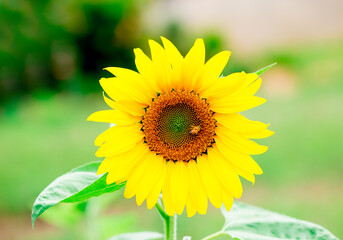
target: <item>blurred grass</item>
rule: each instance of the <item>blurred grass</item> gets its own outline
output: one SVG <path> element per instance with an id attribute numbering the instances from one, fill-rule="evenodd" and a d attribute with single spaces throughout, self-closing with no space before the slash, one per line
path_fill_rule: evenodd
<path id="1" fill-rule="evenodd" d="M 36 194 L 57 176 L 74 167 L 80 164 L 95 160 L 94 152 L 96 149 L 93 145 L 94 136 L 106 128 L 104 125 L 98 125 L 86 122 L 86 118 L 91 112 L 97 108 L 101 108 L 98 101 L 93 97 L 81 97 L 64 94 L 60 94 L 44 99 L 34 99 L 28 98 L 23 100 L 21 105 L 14 111 L 1 117 L 1 127 L 0 125 L 1 138 L 0 143 L 2 147 L 0 167 L 1 171 L 0 178 L 2 192 L 6 192 L 0 199 L 0 209 L 13 212 L 26 210 L 30 208 Z"/>
<path id="2" fill-rule="evenodd" d="M 245 115 L 253 119 L 271 123 L 271 129 L 276 132 L 273 137 L 258 142 L 270 146 L 268 153 L 255 157 L 264 171 L 263 176 L 258 176 L 254 188 L 245 182 L 245 192 L 242 200 L 254 204 L 299 218 L 315 222 L 326 227 L 339 237 L 343 237 L 342 221 L 343 217 L 343 176 L 343 147 L 343 111 L 343 79 L 340 71 L 343 64 L 343 46 L 338 43 L 332 43 L 327 47 L 311 46 L 271 52 L 261 57 L 260 65 L 249 71 L 254 71 L 272 62 L 273 57 L 280 63 L 262 77 L 266 80 L 259 95 L 267 98 L 268 102 L 261 107 L 248 111 Z M 58 176 L 81 164 L 95 160 L 93 141 L 98 134 L 107 128 L 107 124 L 86 122 L 87 115 L 95 111 L 106 108 L 101 98 L 101 93 L 88 96 L 64 93 L 24 98 L 16 107 L 6 108 L 0 116 L 0 143 L 1 147 L 0 168 L 0 189 L 1 193 L 0 204 L 0 211 L 10 215 L 28 213 L 35 198 L 43 188 Z M 132 217 L 126 217 L 129 227 L 116 226 L 120 229 L 136 231 L 141 230 L 163 230 L 157 212 L 147 210 L 143 207 L 137 207 L 134 200 L 124 200 L 119 203 L 112 203 L 110 212 L 103 211 L 107 216 L 112 213 L 119 216 L 127 210 Z M 207 216 L 199 216 L 189 219 L 184 216 L 180 217 L 180 233 L 184 235 L 192 235 L 196 240 L 220 228 L 223 220 L 218 211 L 212 209 Z M 64 235 L 57 238 L 52 234 L 45 235 L 38 239 L 73 239 L 78 237 L 66 229 Z M 293 88 L 285 92 L 283 86 L 279 86 L 272 81 L 286 77 Z M 233 71 L 240 66 L 234 58 L 233 69 L 228 68 L 227 72 Z M 144 223 L 140 222 L 147 216 L 151 216 Z M 104 220 L 103 228 L 107 228 Z M 204 222 L 208 225 L 205 229 Z"/>

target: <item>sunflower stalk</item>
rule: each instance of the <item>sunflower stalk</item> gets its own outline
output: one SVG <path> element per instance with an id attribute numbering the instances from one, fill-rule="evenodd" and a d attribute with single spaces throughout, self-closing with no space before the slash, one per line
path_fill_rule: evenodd
<path id="1" fill-rule="evenodd" d="M 177 238 L 177 217 L 176 213 L 174 216 L 169 216 L 165 211 L 161 205 L 161 201 L 160 200 L 155 204 L 156 208 L 160 214 L 161 218 L 164 220 L 165 232 L 165 240 L 176 240 Z"/>
<path id="2" fill-rule="evenodd" d="M 98 199 L 94 198 L 89 200 L 88 199 L 86 210 L 86 229 L 87 229 L 86 233 L 89 240 L 100 240 L 101 237 L 100 236 L 98 221 L 99 211 L 99 203 Z"/>

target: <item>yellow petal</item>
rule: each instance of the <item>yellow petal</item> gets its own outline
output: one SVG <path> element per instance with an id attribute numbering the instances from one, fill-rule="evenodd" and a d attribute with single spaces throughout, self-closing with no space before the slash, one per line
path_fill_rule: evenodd
<path id="1" fill-rule="evenodd" d="M 198 167 L 195 161 L 194 160 L 190 160 L 187 165 L 188 174 L 189 178 L 189 195 L 191 199 L 194 206 L 199 213 L 200 214 L 206 214 L 208 203 L 206 192 L 202 181 L 199 172 Z"/>
<path id="2" fill-rule="evenodd" d="M 163 37 L 161 37 L 164 47 L 167 56 L 172 67 L 171 86 L 175 89 L 180 89 L 182 85 L 181 82 L 182 78 L 181 77 L 181 70 L 183 59 L 183 57 L 178 50 L 170 41 Z"/>
<path id="3" fill-rule="evenodd" d="M 180 215 L 181 215 L 183 211 L 185 206 L 189 188 L 189 182 L 187 174 L 187 170 L 184 162 L 182 161 L 177 161 L 174 165 L 170 164 L 171 168 L 170 183 L 170 191 L 173 204 L 175 207 L 176 212 Z"/>
<path id="4" fill-rule="evenodd" d="M 131 97 L 124 92 L 119 89 L 118 88 L 116 85 L 116 81 L 114 77 L 110 78 L 101 78 L 99 81 L 100 84 L 104 91 L 109 95 L 111 99 L 113 99 L 117 101 L 122 100 L 133 100 Z"/>
<path id="5" fill-rule="evenodd" d="M 135 62 L 137 69 L 146 82 L 156 91 L 162 94 L 163 90 L 159 88 L 157 84 L 158 80 L 159 80 L 157 75 L 156 74 L 154 66 L 151 60 L 145 55 L 141 49 L 137 48 L 135 49 L 134 50 L 135 58 Z"/>
<path id="6" fill-rule="evenodd" d="M 117 101 L 125 100 L 126 101 L 136 101 L 143 104 L 149 105 L 154 95 L 150 94 L 149 95 L 146 91 L 142 91 L 142 87 L 141 86 L 140 88 L 138 84 L 130 84 L 129 80 L 123 77 L 114 77 L 110 78 L 104 78 L 100 79 L 100 83 L 105 92 L 113 99 Z"/>
<path id="7" fill-rule="evenodd" d="M 255 142 L 236 133 L 223 126 L 218 124 L 216 131 L 216 135 L 215 137 L 216 141 L 220 142 L 224 144 L 233 150 L 241 153 L 244 154 L 254 155 L 261 154 L 267 151 L 268 147 L 266 146 L 260 145 Z"/>
<path id="8" fill-rule="evenodd" d="M 104 99 L 107 105 L 114 109 L 116 109 L 125 112 L 134 116 L 139 117 L 143 116 L 145 113 L 144 108 L 148 107 L 146 106 L 148 105 L 141 104 L 135 101 L 123 101 L 125 100 L 119 101 L 114 101 L 107 97 L 103 94 Z"/>
<path id="9" fill-rule="evenodd" d="M 204 39 L 197 39 L 194 44 L 193 46 L 185 57 L 183 62 L 182 69 L 183 86 L 182 86 L 185 90 L 190 91 L 194 90 L 194 84 L 195 82 L 193 81 L 199 72 L 201 72 L 204 66 L 205 60 L 205 46 L 203 40 Z"/>
<path id="10" fill-rule="evenodd" d="M 241 84 L 242 80 L 243 82 L 247 74 L 244 72 L 241 72 L 237 73 L 233 73 L 225 77 L 218 78 L 214 83 L 207 88 L 204 88 L 200 96 L 210 99 L 222 97 L 227 96 L 232 93 L 236 91 Z"/>
<path id="11" fill-rule="evenodd" d="M 128 151 L 117 155 L 113 157 L 108 157 L 103 160 L 100 165 L 97 171 L 97 174 L 103 174 L 111 171 L 111 169 L 119 167 L 117 166 L 123 163 L 127 163 L 132 159 L 136 152 L 134 151 Z M 113 180 L 111 183 L 114 182 Z M 123 160 L 124 158 L 124 162 Z"/>
<path id="12" fill-rule="evenodd" d="M 231 130 L 236 132 L 243 133 L 250 133 L 257 132 L 261 131 L 265 129 L 269 126 L 269 124 L 265 124 L 261 122 L 257 121 L 253 121 L 246 118 L 242 115 L 238 113 L 226 114 L 217 113 L 213 116 L 217 121 L 219 123 Z"/>
<path id="13" fill-rule="evenodd" d="M 125 68 L 113 67 L 104 68 L 111 73 L 117 77 L 113 78 L 107 78 L 104 84 L 106 84 L 111 87 L 110 91 L 118 91 L 122 94 L 126 94 L 132 99 L 134 99 L 141 103 L 145 104 L 149 104 L 152 98 L 156 96 L 155 90 L 149 85 L 149 82 L 146 82 L 144 78 L 138 73 L 134 71 Z M 117 101 L 121 100 L 125 100 L 127 99 L 122 99 L 112 98 Z"/>
<path id="14" fill-rule="evenodd" d="M 126 112 L 134 116 L 141 117 L 145 114 L 145 112 L 144 108 L 148 107 L 144 105 L 137 102 L 131 101 L 117 101 L 119 102 L 114 102 L 113 107 L 114 105 L 115 109 L 122 110 L 120 111 Z"/>
<path id="15" fill-rule="evenodd" d="M 237 173 L 229 162 L 225 160 L 225 157 L 220 153 L 218 149 L 210 148 L 208 150 L 208 158 L 209 164 L 213 172 L 221 182 L 224 189 L 236 198 L 240 198 L 242 194 L 243 191 L 241 183 Z"/>
<path id="16" fill-rule="evenodd" d="M 102 145 L 105 142 L 114 138 L 120 138 L 124 136 L 128 136 L 137 135 L 137 132 L 140 132 L 141 126 L 142 128 L 141 124 L 136 123 L 128 126 L 120 126 L 116 125 L 106 130 L 98 136 L 95 140 L 95 145 L 98 146 Z"/>
<path id="17" fill-rule="evenodd" d="M 241 135 L 247 138 L 252 139 L 259 139 L 266 138 L 273 135 L 274 133 L 274 132 L 268 129 L 266 129 L 256 132 L 242 133 Z"/>
<path id="18" fill-rule="evenodd" d="M 208 197 L 210 201 L 216 208 L 220 208 L 222 204 L 222 188 L 220 183 L 213 173 L 209 165 L 207 155 L 202 155 L 204 156 L 198 156 L 197 159 L 197 163 L 201 178 L 207 193 Z"/>
<path id="19" fill-rule="evenodd" d="M 245 74 L 244 77 L 236 87 L 232 93 L 233 95 L 237 93 L 238 94 L 242 94 L 245 90 L 250 88 L 251 86 L 252 93 L 254 88 L 257 91 L 259 88 L 261 79 L 259 77 L 256 73 L 247 73 L 249 74 Z M 259 79 L 260 81 L 256 81 Z M 253 95 L 255 93 L 251 94 Z"/>
<path id="20" fill-rule="evenodd" d="M 113 99 L 117 101 L 122 100 L 133 100 L 129 95 L 125 93 L 126 92 L 117 87 L 116 83 L 118 82 L 116 78 L 114 77 L 110 77 L 112 78 L 101 78 L 99 81 L 100 84 L 104 91 L 109 95 L 111 99 Z"/>
<path id="21" fill-rule="evenodd" d="M 235 168 L 235 169 L 238 175 L 244 178 L 249 181 L 253 184 L 255 183 L 255 178 L 254 174 L 245 170 L 241 169 L 238 167 Z"/>
<path id="22" fill-rule="evenodd" d="M 226 145 L 219 141 L 215 141 L 217 143 L 213 144 L 213 148 L 217 147 L 222 154 L 229 162 L 242 169 L 255 174 L 259 175 L 263 173 L 262 169 L 259 166 L 252 158 L 250 155 L 246 154 L 242 154 L 231 149 Z"/>
<path id="23" fill-rule="evenodd" d="M 163 202 L 166 213 L 170 216 L 174 216 L 176 211 L 172 201 L 170 189 L 171 182 L 170 178 L 172 169 L 174 166 L 175 165 L 174 162 L 170 161 L 168 161 L 167 164 L 167 173 L 165 182 L 162 189 Z"/>
<path id="24" fill-rule="evenodd" d="M 155 91 L 149 84 L 149 82 L 146 82 L 144 78 L 138 73 L 132 70 L 123 68 L 115 67 L 109 67 L 104 69 L 110 72 L 114 75 L 118 77 L 118 79 L 124 79 L 127 84 L 138 89 L 145 94 L 149 96 L 148 98 L 150 99 L 154 97 L 155 97 Z"/>
<path id="25" fill-rule="evenodd" d="M 124 68 L 116 67 L 106 67 L 108 68 L 103 68 L 113 74 L 114 76 L 126 78 L 130 81 L 136 84 L 139 84 L 139 86 L 141 81 L 142 81 L 140 74 L 132 70 Z"/>
<path id="26" fill-rule="evenodd" d="M 92 114 L 87 118 L 87 121 L 113 123 L 117 125 L 131 125 L 137 123 L 141 121 L 141 117 L 136 117 L 119 110 L 102 110 L 104 111 L 99 111 Z"/>
<path id="27" fill-rule="evenodd" d="M 132 171 L 127 178 L 127 180 L 124 193 L 124 197 L 129 199 L 130 198 L 131 198 L 136 194 L 139 189 L 138 187 L 138 183 L 140 182 L 145 170 L 147 169 L 143 166 L 145 166 L 149 160 L 149 159 L 145 157 L 141 159 L 141 160 Z"/>
<path id="28" fill-rule="evenodd" d="M 178 50 L 169 40 L 164 37 L 161 37 L 163 44 L 163 45 L 173 69 L 179 68 L 182 63 L 183 59 L 183 57 Z"/>
<path id="29" fill-rule="evenodd" d="M 262 82 L 261 78 L 258 78 L 258 79 L 245 88 L 241 91 L 237 91 L 237 95 L 244 96 L 242 95 L 247 96 L 252 96 L 260 89 Z"/>
<path id="30" fill-rule="evenodd" d="M 106 104 L 113 109 L 115 109 L 115 101 L 114 101 L 106 96 L 104 91 L 103 93 L 103 97 Z"/>
<path id="31" fill-rule="evenodd" d="M 118 184 L 124 182 L 128 179 L 124 178 L 122 179 L 120 179 L 115 181 L 117 185 Z M 106 181 L 107 184 L 111 184 L 109 183 Z"/>
<path id="32" fill-rule="evenodd" d="M 214 116 L 218 123 L 235 132 L 239 133 L 246 138 L 259 139 L 268 137 L 274 134 L 274 132 L 270 130 L 266 129 L 270 124 L 265 124 L 261 122 L 249 120 L 240 114 L 238 113 L 226 114 L 216 113 Z"/>
<path id="33" fill-rule="evenodd" d="M 136 165 L 136 164 L 140 162 L 144 155 L 149 151 L 147 146 L 142 143 L 138 143 L 132 150 L 112 157 L 108 157 L 103 160 L 98 169 L 98 174 L 106 173 L 107 172 L 109 173 L 107 177 L 107 183 L 117 182 L 118 180 L 126 178 L 127 176 L 132 170 Z"/>
<path id="34" fill-rule="evenodd" d="M 152 190 L 149 194 L 147 198 L 147 208 L 150 209 L 154 207 L 158 200 L 165 182 L 167 171 L 167 164 L 165 161 L 163 165 L 162 164 L 161 174 L 160 178 L 157 181 Z"/>
<path id="35" fill-rule="evenodd" d="M 157 84 L 161 90 L 162 88 L 163 92 L 165 92 L 169 91 L 172 89 L 171 82 L 171 65 L 164 49 L 156 42 L 152 40 L 149 40 L 149 44 L 151 51 L 152 61 L 154 65 L 156 74 L 157 74 L 159 80 Z"/>
<path id="36" fill-rule="evenodd" d="M 232 207 L 233 203 L 233 198 L 230 194 L 226 193 L 224 193 L 223 196 L 223 202 L 225 207 L 227 211 L 230 211 Z"/>
<path id="37" fill-rule="evenodd" d="M 205 89 L 209 88 L 211 86 L 217 81 L 221 74 L 228 61 L 231 54 L 231 52 L 227 51 L 222 51 L 214 56 L 209 60 L 205 64 L 203 72 L 198 80 L 198 83 L 195 83 L 196 89 L 197 92 L 200 93 Z"/>
<path id="38" fill-rule="evenodd" d="M 238 97 L 227 96 L 229 97 L 222 98 L 218 98 L 211 100 L 210 105 L 211 110 L 215 112 L 222 113 L 235 113 L 245 111 L 258 106 L 261 105 L 267 101 L 263 98 L 257 97 L 255 96 L 238 98 Z"/>
<path id="39" fill-rule="evenodd" d="M 189 194 L 186 201 L 187 217 L 191 217 L 195 215 L 196 214 L 196 210 L 191 198 L 190 198 Z"/>
<path id="40" fill-rule="evenodd" d="M 141 205 L 142 203 L 152 191 L 153 188 L 161 177 L 162 173 L 162 172 L 166 170 L 165 165 L 165 161 L 162 156 L 158 156 L 154 153 L 152 152 L 147 156 L 145 157 L 149 158 L 144 167 L 145 168 L 144 173 L 141 178 L 140 181 L 137 186 L 138 190 L 136 194 L 136 199 L 137 205 Z"/>
<path id="41" fill-rule="evenodd" d="M 107 157 L 117 155 L 123 153 L 132 149 L 138 142 L 142 141 L 144 135 L 142 131 L 137 131 L 136 134 L 132 133 L 132 135 L 128 137 L 128 135 L 122 132 L 120 132 L 124 135 L 118 135 L 117 137 L 109 139 L 101 146 L 99 148 L 95 154 L 98 157 Z"/>

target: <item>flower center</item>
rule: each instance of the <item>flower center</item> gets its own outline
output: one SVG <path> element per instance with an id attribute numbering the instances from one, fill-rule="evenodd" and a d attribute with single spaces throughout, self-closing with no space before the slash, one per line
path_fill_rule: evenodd
<path id="1" fill-rule="evenodd" d="M 202 99 L 196 94 L 183 91 L 176 91 L 172 91 L 160 95 L 152 101 L 151 105 L 146 109 L 146 113 L 142 121 L 145 140 L 148 145 L 150 150 L 155 152 L 168 160 L 179 161 L 189 161 L 206 152 L 207 147 L 211 146 L 215 132 L 215 120 L 213 117 L 213 113 L 204 99 Z"/>

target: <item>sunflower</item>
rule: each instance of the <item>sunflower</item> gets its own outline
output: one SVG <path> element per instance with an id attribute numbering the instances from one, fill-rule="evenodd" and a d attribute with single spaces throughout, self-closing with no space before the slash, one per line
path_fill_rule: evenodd
<path id="1" fill-rule="evenodd" d="M 105 157 L 98 170 L 98 174 L 108 173 L 106 180 L 108 184 L 126 181 L 124 196 L 129 199 L 136 195 L 136 204 L 141 205 L 145 199 L 149 209 L 154 207 L 162 193 L 163 205 L 168 215 L 181 214 L 186 206 L 188 216 L 192 216 L 196 213 L 205 214 L 208 206 L 208 199 L 217 209 L 223 205 L 229 211 L 233 203 L 233 198 L 240 198 L 242 194 L 242 186 L 239 175 L 254 184 L 255 175 L 262 174 L 262 170 L 250 155 L 263 154 L 269 147 L 260 145 L 251 140 L 269 137 L 274 133 L 266 128 L 270 125 L 250 120 L 238 113 L 263 104 L 266 100 L 254 95 L 260 87 L 262 81 L 257 74 L 241 72 L 231 74 L 225 77 L 219 77 L 232 52 L 226 51 L 218 53 L 205 63 L 205 47 L 202 39 L 197 39 L 185 58 L 169 40 L 162 37 L 163 47 L 155 41 L 149 40 L 151 59 L 144 54 L 141 49 L 134 49 L 135 61 L 138 72 L 118 67 L 104 68 L 116 77 L 101 78 L 100 83 L 105 92 L 104 100 L 113 109 L 95 112 L 87 119 L 91 121 L 113 123 L 114 125 L 99 135 L 95 141 L 95 146 L 100 146 L 96 153 L 96 157 Z"/>

